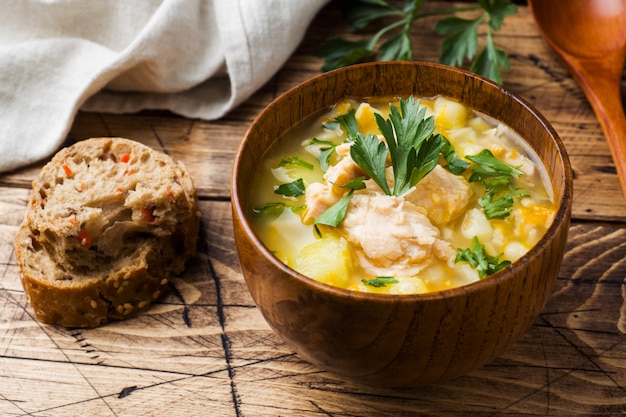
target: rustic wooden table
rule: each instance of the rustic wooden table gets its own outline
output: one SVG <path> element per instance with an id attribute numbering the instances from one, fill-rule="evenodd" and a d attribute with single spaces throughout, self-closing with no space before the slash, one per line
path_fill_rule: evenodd
<path id="1" fill-rule="evenodd" d="M 259 111 L 285 90 L 317 74 L 322 63 L 312 52 L 328 36 L 347 32 L 336 3 L 323 9 L 311 26 L 301 46 L 275 77 L 249 100 L 222 120 L 211 122 L 185 119 L 168 113 L 146 113 L 131 115 L 79 113 L 66 143 L 94 136 L 121 136 L 136 139 L 186 162 L 197 184 L 203 218 L 200 253 L 181 278 L 173 281 L 170 293 L 148 313 L 133 319 L 89 330 L 70 330 L 38 323 L 26 301 L 19 279 L 12 248 L 13 235 L 24 214 L 30 184 L 40 164 L 0 176 L 0 252 L 2 267 L 0 278 L 0 416 L 333 416 L 494 415 L 623 415 L 626 405 L 626 205 L 604 137 L 588 103 L 566 69 L 538 35 L 527 7 L 506 20 L 495 41 L 511 54 L 512 69 L 504 73 L 504 85 L 534 105 L 550 120 L 566 144 L 575 173 L 575 199 L 567 252 L 554 293 L 538 319 L 521 340 L 492 363 L 453 381 L 413 390 L 394 390 L 349 384 L 303 361 L 274 335 L 254 305 L 243 280 L 233 242 L 229 198 L 229 176 L 234 153 L 249 124 Z M 440 39 L 432 30 L 433 20 L 427 20 L 413 30 L 417 60 L 437 61 Z M 428 1 L 428 7 L 443 7 L 440 3 Z"/>

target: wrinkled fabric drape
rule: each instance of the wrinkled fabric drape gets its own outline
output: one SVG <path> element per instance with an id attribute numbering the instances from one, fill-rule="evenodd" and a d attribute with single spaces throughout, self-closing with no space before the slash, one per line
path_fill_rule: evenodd
<path id="1" fill-rule="evenodd" d="M 238 105 L 264 84 L 284 63 L 300 42 L 308 25 L 327 0 L 112 0 L 104 1 L 82 0 L 0 0 L 0 171 L 6 171 L 46 158 L 58 148 L 64 140 L 78 110 L 119 113 L 134 112 L 144 109 L 165 109 L 187 117 L 211 120 L 219 118 Z"/>

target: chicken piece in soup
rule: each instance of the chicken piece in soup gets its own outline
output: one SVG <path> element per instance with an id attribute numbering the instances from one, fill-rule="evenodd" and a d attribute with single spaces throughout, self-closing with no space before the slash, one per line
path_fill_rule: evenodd
<path id="1" fill-rule="evenodd" d="M 324 283 L 355 291 L 396 294 L 411 294 L 445 290 L 485 279 L 521 257 L 540 240 L 552 222 L 555 210 L 551 186 L 542 163 L 530 146 L 508 127 L 445 97 L 434 98 L 378 99 L 363 101 L 344 99 L 326 112 L 302 123 L 285 134 L 265 155 L 251 188 L 251 218 L 256 232 L 263 242 L 282 262 L 306 276 Z"/>

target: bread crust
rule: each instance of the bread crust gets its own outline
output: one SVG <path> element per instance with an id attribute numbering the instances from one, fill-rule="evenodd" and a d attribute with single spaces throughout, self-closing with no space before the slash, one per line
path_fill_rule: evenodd
<path id="1" fill-rule="evenodd" d="M 122 138 L 94 138 L 82 141 L 60 151 L 42 169 L 38 178 L 34 181 L 26 216 L 15 237 L 14 244 L 16 257 L 24 290 L 38 320 L 67 327 L 95 327 L 112 320 L 121 320 L 146 310 L 166 289 L 170 276 L 182 272 L 188 259 L 195 255 L 200 222 L 192 180 L 184 166 L 165 155 L 137 142 Z"/>

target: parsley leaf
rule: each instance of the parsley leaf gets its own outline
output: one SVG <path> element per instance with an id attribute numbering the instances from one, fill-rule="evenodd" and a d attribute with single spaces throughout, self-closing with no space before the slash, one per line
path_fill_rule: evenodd
<path id="1" fill-rule="evenodd" d="M 484 245 L 480 243 L 479 239 L 475 235 L 472 241 L 471 248 L 463 249 L 458 248 L 454 262 L 457 263 L 462 261 L 467 262 L 475 269 L 478 271 L 480 279 L 482 279 L 506 267 L 512 263 L 507 260 L 499 261 L 501 254 L 497 256 L 490 256 L 485 251 Z"/>
<path id="2" fill-rule="evenodd" d="M 337 227 L 341 222 L 345 216 L 346 212 L 354 190 L 351 190 L 333 205 L 326 210 L 319 216 L 314 220 L 314 228 L 317 235 L 321 237 L 321 233 L 317 225 L 322 224 L 334 227 Z"/>
<path id="3" fill-rule="evenodd" d="M 510 190 L 509 190 L 513 196 L 518 198 L 529 197 L 531 196 L 528 192 L 522 189 L 516 188 L 510 188 Z"/>
<path id="4" fill-rule="evenodd" d="M 506 16 L 517 13 L 518 7 L 509 0 L 477 0 L 478 4 L 489 14 L 489 26 L 495 30 L 499 30 Z"/>
<path id="5" fill-rule="evenodd" d="M 333 185 L 339 187 L 354 190 L 360 190 L 366 188 L 365 181 L 364 183 L 365 177 L 361 176 L 360 176 L 344 184 L 339 184 L 333 183 Z"/>
<path id="6" fill-rule="evenodd" d="M 320 168 L 324 171 L 327 171 L 330 165 L 330 162 L 335 152 L 335 148 L 339 145 L 329 141 L 325 141 L 314 138 L 310 141 L 309 145 L 319 146 L 319 152 L 318 160 L 320 164 Z"/>
<path id="7" fill-rule="evenodd" d="M 387 195 L 392 195 L 386 179 L 386 162 L 389 151 L 385 142 L 379 141 L 377 136 L 373 135 L 364 135 L 359 133 L 356 137 L 350 149 L 350 154 L 355 163 L 361 167 L 365 173 L 379 185 Z"/>
<path id="8" fill-rule="evenodd" d="M 354 140 L 359 134 L 359 129 L 355 114 L 355 109 L 349 109 L 351 110 L 347 113 L 339 116 L 335 119 L 339 124 L 345 131 L 347 135 L 350 140 Z"/>
<path id="9" fill-rule="evenodd" d="M 292 182 L 279 185 L 274 191 L 275 194 L 283 195 L 287 197 L 299 197 L 305 194 L 305 187 L 302 177 Z"/>
<path id="10" fill-rule="evenodd" d="M 499 218 L 500 219 L 505 218 L 509 216 L 514 203 L 512 195 L 509 192 L 494 199 L 494 192 L 489 192 L 479 198 L 479 204 L 483 209 L 487 219 Z"/>
<path id="11" fill-rule="evenodd" d="M 512 183 L 514 177 L 519 177 L 524 174 L 520 170 L 505 163 L 497 159 L 490 150 L 486 149 L 475 155 L 466 155 L 466 159 L 470 160 L 476 164 L 473 168 L 473 172 L 468 180 L 471 182 L 482 182 L 488 190 L 494 189 L 498 190 Z"/>
<path id="12" fill-rule="evenodd" d="M 260 216 L 265 216 L 278 217 L 282 214 L 285 209 L 289 208 L 294 212 L 305 209 L 306 205 L 294 206 L 290 206 L 284 203 L 280 202 L 271 202 L 259 207 L 253 208 L 252 210 L 255 215 Z"/>
<path id="13" fill-rule="evenodd" d="M 475 155 L 467 155 L 466 158 L 474 163 L 473 171 L 469 178 L 469 182 L 482 182 L 486 190 L 486 194 L 479 198 L 479 203 L 488 219 L 499 218 L 501 219 L 509 216 L 514 202 L 513 195 L 518 197 L 527 196 L 528 194 L 521 190 L 517 190 L 513 188 L 514 177 L 519 177 L 523 174 L 520 170 L 505 163 L 497 159 L 490 150 L 486 149 Z"/>
<path id="14" fill-rule="evenodd" d="M 370 56 L 372 52 L 368 46 L 368 41 L 351 41 L 337 37 L 333 37 L 328 39 L 321 45 L 317 51 L 317 55 L 325 57 L 325 63 L 322 67 L 322 71 L 329 71 L 361 62 L 365 60 Z"/>
<path id="15" fill-rule="evenodd" d="M 405 0 L 404 6 L 396 6 L 385 0 L 345 0 L 344 14 L 354 29 L 361 31 L 378 23 L 378 28 L 366 40 L 350 40 L 339 37 L 329 38 L 320 45 L 317 54 L 326 59 L 322 70 L 327 71 L 357 63 L 375 59 L 380 61 L 397 60 L 411 60 L 414 56 L 411 37 L 411 28 L 414 22 L 420 19 L 432 16 L 444 16 L 435 24 L 435 30 L 444 37 L 439 62 L 451 65 L 462 66 L 466 60 L 471 61 L 471 70 L 502 84 L 500 68 L 510 68 L 510 64 L 506 53 L 495 46 L 491 32 L 499 30 L 505 17 L 519 11 L 512 0 L 477 0 L 472 4 L 440 10 L 421 12 L 426 0 Z M 478 30 L 482 24 L 486 25 L 485 48 L 477 55 L 479 45 Z M 483 11 L 477 17 L 470 19 L 457 18 L 456 12 L 478 10 Z"/>
<path id="16" fill-rule="evenodd" d="M 275 202 L 270 202 L 261 207 L 253 208 L 253 213 L 257 215 L 276 217 L 280 216 L 284 210 L 284 209 L 288 207 L 285 203 Z"/>
<path id="17" fill-rule="evenodd" d="M 401 196 L 417 183 L 437 165 L 443 143 L 439 135 L 433 135 L 434 129 L 434 117 L 425 118 L 426 109 L 420 106 L 420 101 L 411 96 L 406 100 L 400 99 L 400 108 L 390 104 L 390 115 L 388 120 L 376 113 L 375 116 L 379 129 L 385 139 L 385 143 L 379 142 L 376 136 L 359 135 L 350 149 L 350 154 L 352 158 L 381 188 L 388 195 Z M 393 193 L 389 188 L 386 177 L 386 166 L 387 154 L 390 155 L 394 179 Z"/>
<path id="18" fill-rule="evenodd" d="M 362 279 L 362 282 L 367 285 L 378 288 L 383 287 L 384 287 L 391 284 L 398 283 L 399 281 L 393 277 L 387 276 L 381 276 L 371 279 Z"/>
<path id="19" fill-rule="evenodd" d="M 464 19 L 457 17 L 451 17 L 441 20 L 436 24 L 435 29 L 440 35 L 448 35 L 442 42 L 441 49 L 440 62 L 453 66 L 458 66 L 462 65 L 465 59 L 471 59 L 476 53 L 478 46 L 478 41 L 477 30 L 484 16 L 480 16 L 475 19 Z"/>
<path id="20" fill-rule="evenodd" d="M 348 2 L 345 11 L 346 16 L 350 19 L 354 28 L 358 29 L 362 29 L 374 21 L 381 18 L 393 16 L 401 16 L 402 12 L 388 4 L 387 0 L 363 0 L 359 1 Z"/>
<path id="21" fill-rule="evenodd" d="M 385 0 L 346 0 L 344 9 L 344 13 L 354 29 L 360 30 L 365 28 L 369 25 L 384 18 L 396 18 L 397 20 L 379 29 L 369 40 L 357 41 L 334 37 L 328 39 L 320 45 L 317 54 L 325 59 L 325 63 L 321 70 L 327 71 L 376 58 L 380 60 L 413 59 L 413 52 L 411 44 L 410 30 L 416 14 L 426 0 L 408 0 L 403 8 L 394 7 Z"/>
<path id="22" fill-rule="evenodd" d="M 385 140 L 379 140 L 377 135 L 364 135 L 353 128 L 357 126 L 354 112 L 350 112 L 336 119 L 354 136 L 349 152 L 352 159 L 387 195 L 402 196 L 434 169 L 439 160 L 439 156 L 447 140 L 439 134 L 434 134 L 434 117 L 425 118 L 426 108 L 420 106 L 420 101 L 411 96 L 407 100 L 399 99 L 399 108 L 390 104 L 390 116 L 387 120 L 377 113 L 375 115 L 378 126 Z M 358 188 L 350 184 L 351 191 L 339 201 L 322 213 L 314 222 L 335 227 L 343 220 L 353 191 Z M 393 192 L 387 181 L 387 159 L 389 154 L 394 178 Z M 362 187 L 363 178 L 357 178 L 356 186 Z M 320 234 L 318 227 L 315 231 Z"/>
<path id="23" fill-rule="evenodd" d="M 448 164 L 444 168 L 450 172 L 456 175 L 460 175 L 469 167 L 469 163 L 463 160 L 456 157 L 456 152 L 453 146 L 445 137 L 441 136 L 443 144 L 441 151 L 444 158 Z"/>
<path id="24" fill-rule="evenodd" d="M 286 156 L 281 159 L 278 166 L 283 167 L 297 166 L 301 166 L 308 169 L 313 169 L 313 165 L 309 163 L 302 158 L 298 156 Z"/>
<path id="25" fill-rule="evenodd" d="M 435 30 L 441 35 L 447 35 L 441 46 L 440 62 L 446 64 L 454 66 L 461 66 L 465 60 L 473 60 L 469 69 L 475 72 L 502 84 L 501 68 L 510 69 L 510 62 L 505 51 L 497 47 L 494 42 L 492 32 L 499 30 L 505 17 L 518 11 L 517 7 L 509 0 L 477 0 L 478 6 L 483 10 L 482 14 L 473 19 L 465 19 L 454 16 L 440 20 L 435 26 Z M 484 49 L 476 56 L 478 45 L 478 30 L 481 23 L 487 21 L 485 44 Z"/>
<path id="26" fill-rule="evenodd" d="M 472 64 L 470 70 L 479 74 L 480 74 L 501 84 L 502 80 L 500 71 L 500 67 L 510 69 L 510 62 L 505 51 L 497 47 L 494 43 L 492 38 L 491 31 L 487 31 L 487 35 L 485 48 L 483 50 Z"/>
<path id="27" fill-rule="evenodd" d="M 407 163 L 409 167 L 414 166 L 411 168 L 411 175 L 409 180 L 397 195 L 401 195 L 409 191 L 409 189 L 420 181 L 429 173 L 433 170 L 438 163 L 439 159 L 439 155 L 443 144 L 442 139 L 444 137 L 440 134 L 432 135 L 430 137 L 423 141 L 419 149 L 415 163 Z"/>

